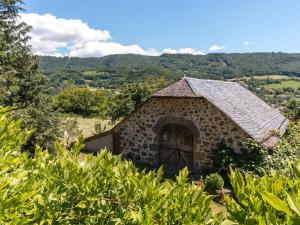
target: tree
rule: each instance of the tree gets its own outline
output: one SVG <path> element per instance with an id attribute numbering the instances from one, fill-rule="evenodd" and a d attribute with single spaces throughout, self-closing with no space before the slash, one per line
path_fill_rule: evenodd
<path id="1" fill-rule="evenodd" d="M 55 98 L 56 106 L 59 110 L 65 113 L 71 113 L 79 115 L 86 117 L 104 115 L 104 110 L 106 102 L 107 97 L 101 91 L 95 90 L 97 91 L 90 90 L 87 88 L 71 86 L 64 90 L 54 97 Z"/>
<path id="2" fill-rule="evenodd" d="M 108 115 L 111 119 L 114 122 L 120 119 L 129 115 L 151 96 L 155 92 L 165 86 L 166 81 L 163 79 L 155 79 L 151 80 L 147 80 L 143 82 L 136 82 L 126 85 L 124 89 L 121 90 L 120 94 L 118 94 L 112 99 L 112 103 L 108 112 Z"/>
<path id="3" fill-rule="evenodd" d="M 59 129 L 59 120 L 52 112 L 50 99 L 47 95 L 47 90 L 46 81 L 43 75 L 38 72 L 38 62 L 37 57 L 33 55 L 28 44 L 30 27 L 24 23 L 20 21 L 18 14 L 21 9 L 22 0 L 2 0 L 0 3 L 0 105 L 9 106 L 13 108 L 13 112 L 15 116 L 24 118 L 24 126 L 34 131 L 27 144 L 31 146 L 38 144 L 45 147 L 49 147 L 49 143 L 59 138 L 61 133 Z"/>
<path id="4" fill-rule="evenodd" d="M 293 115 L 294 119 L 296 119 L 296 120 L 300 118 L 300 103 L 295 99 L 293 99 L 289 101 L 288 106 L 287 106 L 289 110 L 290 110 Z"/>

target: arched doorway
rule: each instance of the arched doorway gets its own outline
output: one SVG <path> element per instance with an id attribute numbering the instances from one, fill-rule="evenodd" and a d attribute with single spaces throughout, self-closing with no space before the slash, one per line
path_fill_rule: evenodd
<path id="1" fill-rule="evenodd" d="M 168 124 L 163 126 L 160 133 L 160 143 L 159 147 L 160 155 L 160 164 L 164 166 L 165 170 L 172 172 L 176 172 L 185 167 L 187 167 L 192 171 L 193 163 L 193 135 L 191 131 L 186 127 L 182 125 L 176 124 Z"/>

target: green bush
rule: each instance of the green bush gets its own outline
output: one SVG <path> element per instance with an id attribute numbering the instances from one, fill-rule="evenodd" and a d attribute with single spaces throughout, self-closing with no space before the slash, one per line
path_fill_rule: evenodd
<path id="1" fill-rule="evenodd" d="M 207 176 L 206 175 L 205 181 L 205 185 L 207 189 L 212 191 L 214 190 L 218 190 L 222 189 L 224 185 L 224 181 L 222 177 L 217 173 L 213 173 L 211 174 Z"/>
<path id="2" fill-rule="evenodd" d="M 23 152 L 19 149 L 29 137 L 31 132 L 20 130 L 21 120 L 13 121 L 5 109 L 0 109 L 0 224 L 142 224 L 146 225 L 151 224 L 220 224 L 221 217 L 217 215 L 213 216 L 210 207 L 212 196 L 206 195 L 203 189 L 187 181 L 188 171 L 183 169 L 177 177 L 176 181 L 164 180 L 162 176 L 162 170 L 147 172 L 138 170 L 131 162 L 122 160 L 120 156 L 115 156 L 104 150 L 96 156 L 88 155 L 83 157 L 79 152 L 82 146 L 77 142 L 70 151 L 65 150 L 59 143 L 54 146 L 55 154 L 51 154 L 37 147 L 34 156 L 29 156 L 27 152 Z"/>
<path id="3" fill-rule="evenodd" d="M 235 198 L 225 196 L 226 205 L 228 212 L 228 219 L 238 224 L 261 225 L 271 224 L 274 225 L 295 225 L 300 224 L 300 167 L 296 164 L 290 166 L 286 165 L 289 171 L 290 176 L 287 176 L 281 173 L 281 171 L 273 172 L 271 176 L 265 175 L 262 177 L 258 177 L 248 173 L 245 177 L 238 171 L 231 170 L 230 177 Z"/>
<path id="4" fill-rule="evenodd" d="M 251 172 L 261 176 L 267 173 L 271 176 L 272 170 L 280 170 L 280 172 L 288 175 L 289 171 L 287 166 L 288 162 L 298 160 L 300 157 L 300 121 L 297 122 L 291 122 L 288 127 L 287 132 L 275 145 L 272 150 L 269 150 L 257 142 L 252 139 L 249 139 L 244 142 L 244 148 L 242 153 L 237 153 L 231 148 L 225 145 L 221 145 L 216 149 L 214 151 L 215 158 L 215 162 L 217 166 L 224 169 L 228 171 L 230 167 L 238 168 L 241 172 L 245 174 Z"/>

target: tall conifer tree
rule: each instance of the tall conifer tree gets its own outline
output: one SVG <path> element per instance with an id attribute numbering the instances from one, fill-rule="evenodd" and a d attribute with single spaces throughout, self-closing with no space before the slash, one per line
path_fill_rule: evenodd
<path id="1" fill-rule="evenodd" d="M 59 121 L 53 113 L 50 107 L 50 99 L 47 94 L 47 87 L 45 77 L 38 71 L 38 59 L 31 51 L 31 47 L 27 44 L 30 38 L 28 34 L 31 28 L 26 24 L 20 20 L 18 13 L 22 10 L 22 0 L 0 0 L 0 105 L 8 106 L 12 107 L 14 113 L 17 117 L 21 117 L 25 122 L 25 126 L 34 131 L 28 143 L 29 147 L 38 144 L 44 147 L 49 147 L 51 142 L 59 138 L 61 134 Z"/>

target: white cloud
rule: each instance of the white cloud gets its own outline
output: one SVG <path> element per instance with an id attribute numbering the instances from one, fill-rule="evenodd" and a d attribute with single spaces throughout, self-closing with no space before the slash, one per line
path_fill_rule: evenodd
<path id="1" fill-rule="evenodd" d="M 130 53 L 134 54 L 151 55 L 156 55 L 155 52 L 150 52 L 143 50 L 140 46 L 136 45 L 123 45 L 118 43 L 110 42 L 86 42 L 88 43 L 81 44 L 77 44 L 71 48 L 70 53 L 69 51 L 69 56 L 76 57 L 86 57 L 101 56 L 115 54 L 125 54 Z"/>
<path id="2" fill-rule="evenodd" d="M 241 43 L 243 44 L 241 45 L 243 45 L 247 46 L 251 44 L 249 41 L 245 41 Z"/>
<path id="3" fill-rule="evenodd" d="M 181 48 L 177 50 L 175 49 L 165 48 L 167 49 L 163 49 L 162 53 L 173 54 L 186 54 L 199 55 L 203 55 L 205 54 L 201 51 L 190 48 Z"/>
<path id="4" fill-rule="evenodd" d="M 78 43 L 85 43 L 99 41 L 105 41 L 111 38 L 109 31 L 92 29 L 85 23 L 80 20 L 74 19 L 66 19 L 58 18 L 50 14 L 41 15 L 32 13 L 26 14 L 20 14 L 22 20 L 31 26 L 32 26 L 31 35 L 32 38 L 30 42 L 32 46 L 34 52 L 44 55 L 55 54 L 59 53 L 59 49 L 66 48 Z"/>
<path id="5" fill-rule="evenodd" d="M 178 53 L 181 54 L 186 54 L 199 55 L 203 55 L 205 54 L 201 51 L 196 50 L 191 48 L 182 48 L 178 50 Z"/>
<path id="6" fill-rule="evenodd" d="M 223 44 L 222 46 L 218 45 L 213 45 L 209 47 L 209 51 L 211 52 L 215 52 L 225 49 L 225 47 Z"/>
<path id="7" fill-rule="evenodd" d="M 171 54 L 177 54 L 178 52 L 178 51 L 174 49 L 166 48 L 167 49 L 163 49 L 162 53 Z"/>
<path id="8" fill-rule="evenodd" d="M 120 43 L 112 42 L 110 32 L 106 30 L 94 29 L 90 27 L 85 23 L 78 19 L 68 19 L 58 18 L 50 14 L 46 14 L 42 15 L 33 13 L 25 14 L 23 13 L 19 15 L 21 19 L 32 27 L 30 34 L 31 38 L 30 43 L 34 52 L 39 55 L 67 56 L 80 57 L 99 57 L 114 54 L 126 54 L 128 53 L 146 55 L 159 55 L 163 53 L 178 54 L 187 54 L 200 55 L 205 54 L 201 51 L 189 48 L 172 49 L 168 48 L 160 52 L 155 49 L 148 49 L 146 50 L 136 44 L 128 45 L 124 45 Z"/>

